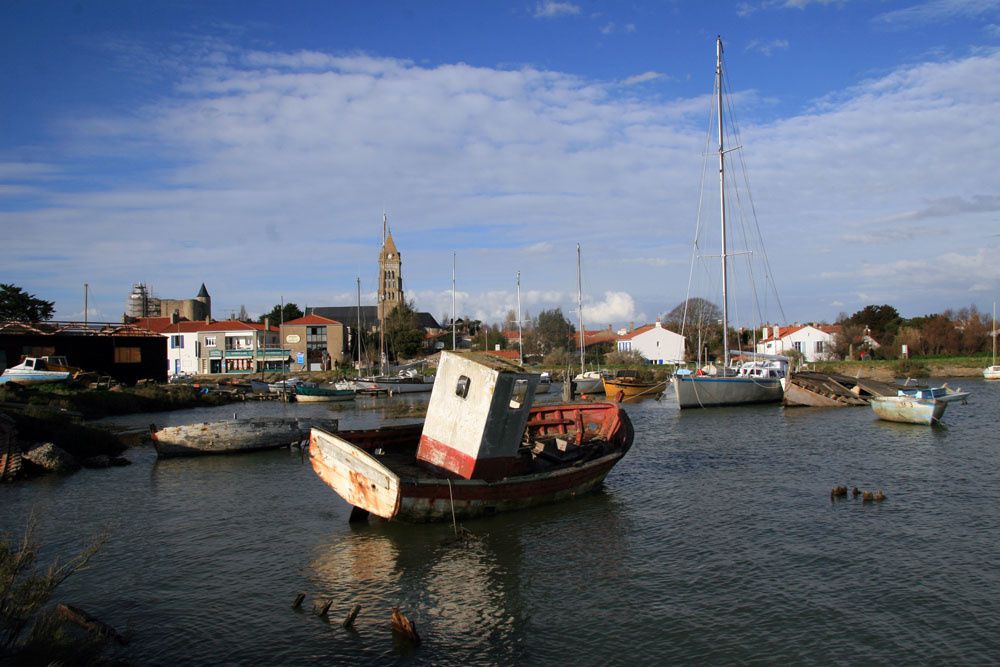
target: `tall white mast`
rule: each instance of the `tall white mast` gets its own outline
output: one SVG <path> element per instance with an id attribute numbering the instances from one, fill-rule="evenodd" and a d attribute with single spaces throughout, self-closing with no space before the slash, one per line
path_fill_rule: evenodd
<path id="1" fill-rule="evenodd" d="M 578 283 L 578 314 L 580 330 L 579 336 L 580 352 L 580 358 L 581 374 L 585 372 L 585 359 L 584 336 L 584 330 L 582 304 L 582 285 L 581 262 L 581 248 L 579 242 L 577 245 Z"/>
<path id="2" fill-rule="evenodd" d="M 723 84 L 722 59 L 723 48 L 721 36 L 717 38 L 717 67 L 716 71 L 717 87 L 719 159 L 720 199 L 721 238 L 722 292 L 723 338 L 723 369 L 727 368 L 729 364 L 728 321 L 727 270 L 726 210 L 725 201 L 724 144 L 723 111 L 722 88 Z"/>
<path id="3" fill-rule="evenodd" d="M 523 337 L 521 317 L 520 285 L 520 271 L 518 271 L 516 275 L 517 293 L 517 321 L 519 337 L 518 339 L 519 347 L 519 364 L 523 366 L 524 362 L 523 351 Z"/>
<path id="4" fill-rule="evenodd" d="M 360 376 L 362 367 L 361 354 L 362 354 L 361 347 L 361 301 L 360 278 L 358 275 L 357 280 L 357 322 L 356 337 L 358 369 L 358 375 Z"/>
<path id="5" fill-rule="evenodd" d="M 456 343 L 456 265 L 457 261 L 456 257 L 457 253 L 453 252 L 453 266 L 452 289 L 452 327 L 453 351 L 457 350 Z"/>
<path id="6" fill-rule="evenodd" d="M 997 335 L 996 305 L 996 301 L 993 304 L 993 320 L 992 341 L 992 360 L 991 365 L 996 366 Z"/>

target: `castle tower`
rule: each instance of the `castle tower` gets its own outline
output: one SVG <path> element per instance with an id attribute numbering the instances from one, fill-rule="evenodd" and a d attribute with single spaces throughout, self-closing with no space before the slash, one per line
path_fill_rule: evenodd
<path id="1" fill-rule="evenodd" d="M 401 272 L 401 258 L 393 240 L 387 225 L 387 217 L 383 213 L 383 242 L 379 258 L 378 318 L 381 323 L 386 315 L 404 302 L 404 296 Z"/>
<path id="2" fill-rule="evenodd" d="M 195 298 L 195 300 L 203 304 L 204 308 L 198 310 L 197 317 L 191 318 L 194 320 L 203 320 L 211 318 L 211 298 L 203 282 L 200 289 Z"/>

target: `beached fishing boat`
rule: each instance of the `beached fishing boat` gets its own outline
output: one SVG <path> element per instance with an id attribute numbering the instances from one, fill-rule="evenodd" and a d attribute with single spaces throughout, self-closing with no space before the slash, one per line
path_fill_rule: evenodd
<path id="1" fill-rule="evenodd" d="M 365 431 L 334 433 L 317 428 L 312 431 L 310 453 L 313 468 L 320 478 L 354 507 L 352 521 L 372 514 L 387 519 L 419 522 L 465 519 L 565 500 L 594 489 L 631 447 L 634 431 L 626 413 L 614 404 L 574 404 L 531 406 L 539 377 L 487 354 L 443 352 L 425 423 Z"/>
<path id="2" fill-rule="evenodd" d="M 320 402 L 343 401 L 353 400 L 357 393 L 351 389 L 339 389 L 333 386 L 326 386 L 320 385 L 312 386 L 299 384 L 295 390 L 295 398 L 297 402 Z"/>
<path id="3" fill-rule="evenodd" d="M 925 425 L 938 425 L 949 403 L 942 400 L 918 398 L 906 395 L 900 396 L 890 396 L 872 397 L 869 402 L 878 418 L 887 421 Z"/>
<path id="4" fill-rule="evenodd" d="M 295 418 L 250 418 L 158 428 L 154 425 L 150 426 L 151 437 L 159 458 L 216 454 L 241 453 L 282 447 L 308 440 L 311 428 L 318 427 L 335 432 L 339 424 L 337 419 Z"/>
<path id="5" fill-rule="evenodd" d="M 22 384 L 36 384 L 62 382 L 68 380 L 71 374 L 68 370 L 54 370 L 49 368 L 44 358 L 27 357 L 19 364 L 5 369 L 0 376 L 0 384 L 11 382 Z"/>
<path id="6" fill-rule="evenodd" d="M 784 380 L 784 401 L 785 406 L 835 407 L 863 406 L 868 404 L 868 399 L 851 390 L 858 385 L 855 381 L 847 376 L 806 371 L 788 374 Z"/>

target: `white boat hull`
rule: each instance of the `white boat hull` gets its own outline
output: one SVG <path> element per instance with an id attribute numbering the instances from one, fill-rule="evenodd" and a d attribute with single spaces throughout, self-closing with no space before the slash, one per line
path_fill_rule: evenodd
<path id="1" fill-rule="evenodd" d="M 1000 366 L 994 366 L 987 367 L 983 371 L 983 376 L 985 380 L 1000 380 Z"/>
<path id="2" fill-rule="evenodd" d="M 15 382 L 21 384 L 36 384 L 60 382 L 66 381 L 70 377 L 70 372 L 60 371 L 21 371 L 14 369 L 6 369 L 0 377 L 0 384 L 11 382 Z"/>
<path id="3" fill-rule="evenodd" d="M 673 383 L 679 407 L 683 409 L 692 408 L 730 406 L 750 404 L 779 403 L 783 398 L 783 390 L 781 380 L 776 378 L 727 377 L 705 376 L 687 376 L 677 375 Z"/>
<path id="4" fill-rule="evenodd" d="M 883 420 L 902 423 L 909 423 L 923 425 L 931 425 L 939 423 L 948 405 L 946 401 L 930 399 L 921 399 L 908 396 L 896 396 L 894 397 L 872 397 L 870 403 L 877 417 Z"/>
<path id="5" fill-rule="evenodd" d="M 573 380 L 576 386 L 576 392 L 580 394 L 601 394 L 605 393 L 603 379 L 598 373 L 586 373 L 577 375 Z"/>

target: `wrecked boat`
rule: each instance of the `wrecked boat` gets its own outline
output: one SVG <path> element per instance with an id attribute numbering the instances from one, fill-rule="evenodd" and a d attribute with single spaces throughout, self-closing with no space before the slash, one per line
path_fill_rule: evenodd
<path id="1" fill-rule="evenodd" d="M 631 446 L 634 432 L 627 414 L 618 405 L 597 403 L 532 405 L 540 377 L 502 360 L 485 354 L 443 352 L 425 421 L 421 424 L 335 433 L 319 428 L 312 429 L 310 459 L 317 475 L 353 507 L 352 520 L 366 519 L 370 513 L 385 519 L 419 522 L 465 519 L 566 500 L 595 489 Z"/>
<path id="2" fill-rule="evenodd" d="M 943 400 L 919 398 L 907 395 L 899 395 L 897 396 L 888 396 L 872 397 L 870 404 L 879 419 L 887 421 L 933 426 L 939 424 L 949 403 Z"/>
<path id="3" fill-rule="evenodd" d="M 250 418 L 158 428 L 155 424 L 150 426 L 150 434 L 159 458 L 238 453 L 285 447 L 307 441 L 312 428 L 319 427 L 335 432 L 338 427 L 338 419 L 297 418 Z"/>

